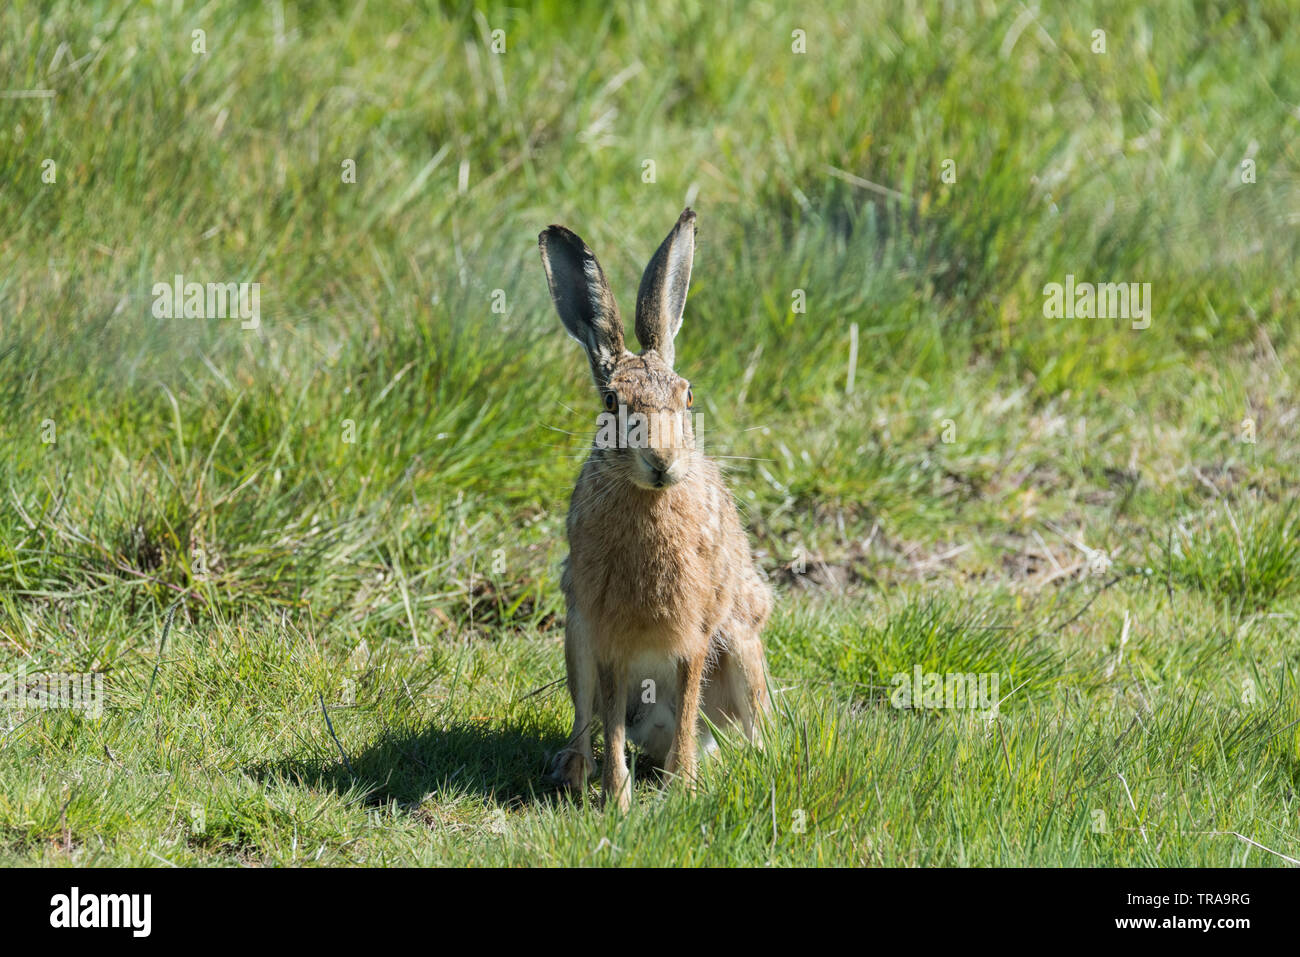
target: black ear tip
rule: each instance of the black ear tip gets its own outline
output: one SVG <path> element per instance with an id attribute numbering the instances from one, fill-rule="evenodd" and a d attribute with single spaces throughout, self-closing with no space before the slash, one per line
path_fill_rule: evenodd
<path id="1" fill-rule="evenodd" d="M 590 255 L 585 243 L 576 233 L 561 225 L 552 224 L 542 231 L 539 237 L 539 245 L 544 246 L 551 242 L 563 244 L 579 255 Z"/>
<path id="2" fill-rule="evenodd" d="M 692 208 L 686 207 L 679 217 L 678 223 L 683 224 L 689 222 L 694 222 L 697 214 Z"/>

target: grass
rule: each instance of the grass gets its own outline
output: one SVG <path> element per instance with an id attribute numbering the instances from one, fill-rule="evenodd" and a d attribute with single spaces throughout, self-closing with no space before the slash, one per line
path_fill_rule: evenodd
<path id="1" fill-rule="evenodd" d="M 1300 45 L 1285 3 L 1078 3 L 1028 14 L 1020 4 L 627 5 L 369 4 L 26 4 L 0 11 L 0 90 L 45 93 L 0 98 L 0 673 L 100 672 L 109 699 L 104 714 L 0 709 L 0 864 L 378 864 L 1276 865 L 1300 858 L 1294 815 L 1300 781 L 1298 440 L 1296 232 Z M 549 306 L 534 238 L 546 223 L 568 223 L 597 250 L 627 313 L 645 261 L 686 203 L 701 213 L 693 286 L 677 351 L 778 603 L 766 636 L 778 707 L 762 752 L 724 745 L 693 799 L 644 772 L 627 820 L 552 792 L 542 777 L 567 730 L 558 575 L 567 495 L 589 439 L 595 401 L 583 360 Z M 152 287 L 180 273 L 193 282 L 261 282 L 261 320 L 154 318 Z M 1047 318 L 1042 287 L 1069 274 L 1082 281 L 1152 283 L 1153 320 Z M 921 671 L 1001 675 L 998 715 L 890 706 L 891 680 Z"/>
<path id="2" fill-rule="evenodd" d="M 1292 500 L 1283 508 L 1275 508 L 1263 513 L 1253 512 L 1245 529 L 1239 527 L 1230 507 L 1225 502 L 1219 522 L 1208 516 L 1197 530 L 1180 528 L 1167 547 L 1165 561 L 1169 576 L 1211 595 L 1221 596 L 1256 609 L 1267 608 L 1281 598 L 1295 595 L 1300 589 L 1300 521 Z"/>

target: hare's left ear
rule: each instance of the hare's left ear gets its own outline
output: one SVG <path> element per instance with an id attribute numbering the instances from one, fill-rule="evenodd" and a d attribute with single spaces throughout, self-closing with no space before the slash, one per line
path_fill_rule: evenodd
<path id="1" fill-rule="evenodd" d="M 682 321 L 693 261 L 696 213 L 688 207 L 681 214 L 676 224 L 655 253 L 645 270 L 639 287 L 636 308 L 635 329 L 638 340 L 643 350 L 654 349 L 669 366 L 673 365 L 675 351 L 673 343 Z"/>

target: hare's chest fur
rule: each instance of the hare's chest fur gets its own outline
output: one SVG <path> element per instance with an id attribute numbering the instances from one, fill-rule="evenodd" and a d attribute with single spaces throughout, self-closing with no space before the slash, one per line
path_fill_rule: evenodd
<path id="1" fill-rule="evenodd" d="M 601 497 L 598 490 L 590 498 L 590 506 L 577 497 L 569 529 L 574 600 L 592 627 L 594 641 L 612 655 L 654 651 L 669 657 L 693 653 L 706 646 L 730 602 L 730 590 L 718 544 L 717 517 L 698 507 L 710 494 L 704 483 L 687 482 L 663 492 Z"/>

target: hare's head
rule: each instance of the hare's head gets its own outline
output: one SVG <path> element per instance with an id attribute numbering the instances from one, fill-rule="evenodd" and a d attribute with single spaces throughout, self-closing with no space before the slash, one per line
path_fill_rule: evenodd
<path id="1" fill-rule="evenodd" d="M 568 333 L 582 345 L 588 355 L 598 395 L 598 429 L 596 442 L 608 467 L 607 475 L 620 477 L 644 489 L 665 489 L 690 475 L 695 458 L 695 441 L 690 411 L 694 399 L 689 383 L 673 371 L 674 341 L 682 320 L 694 253 L 695 213 L 687 208 L 653 256 L 642 277 L 637 297 L 635 327 L 642 352 L 636 355 L 625 348 L 622 321 L 605 276 L 593 253 L 580 237 L 564 227 L 552 225 L 540 234 L 539 243 L 552 299 Z"/>

